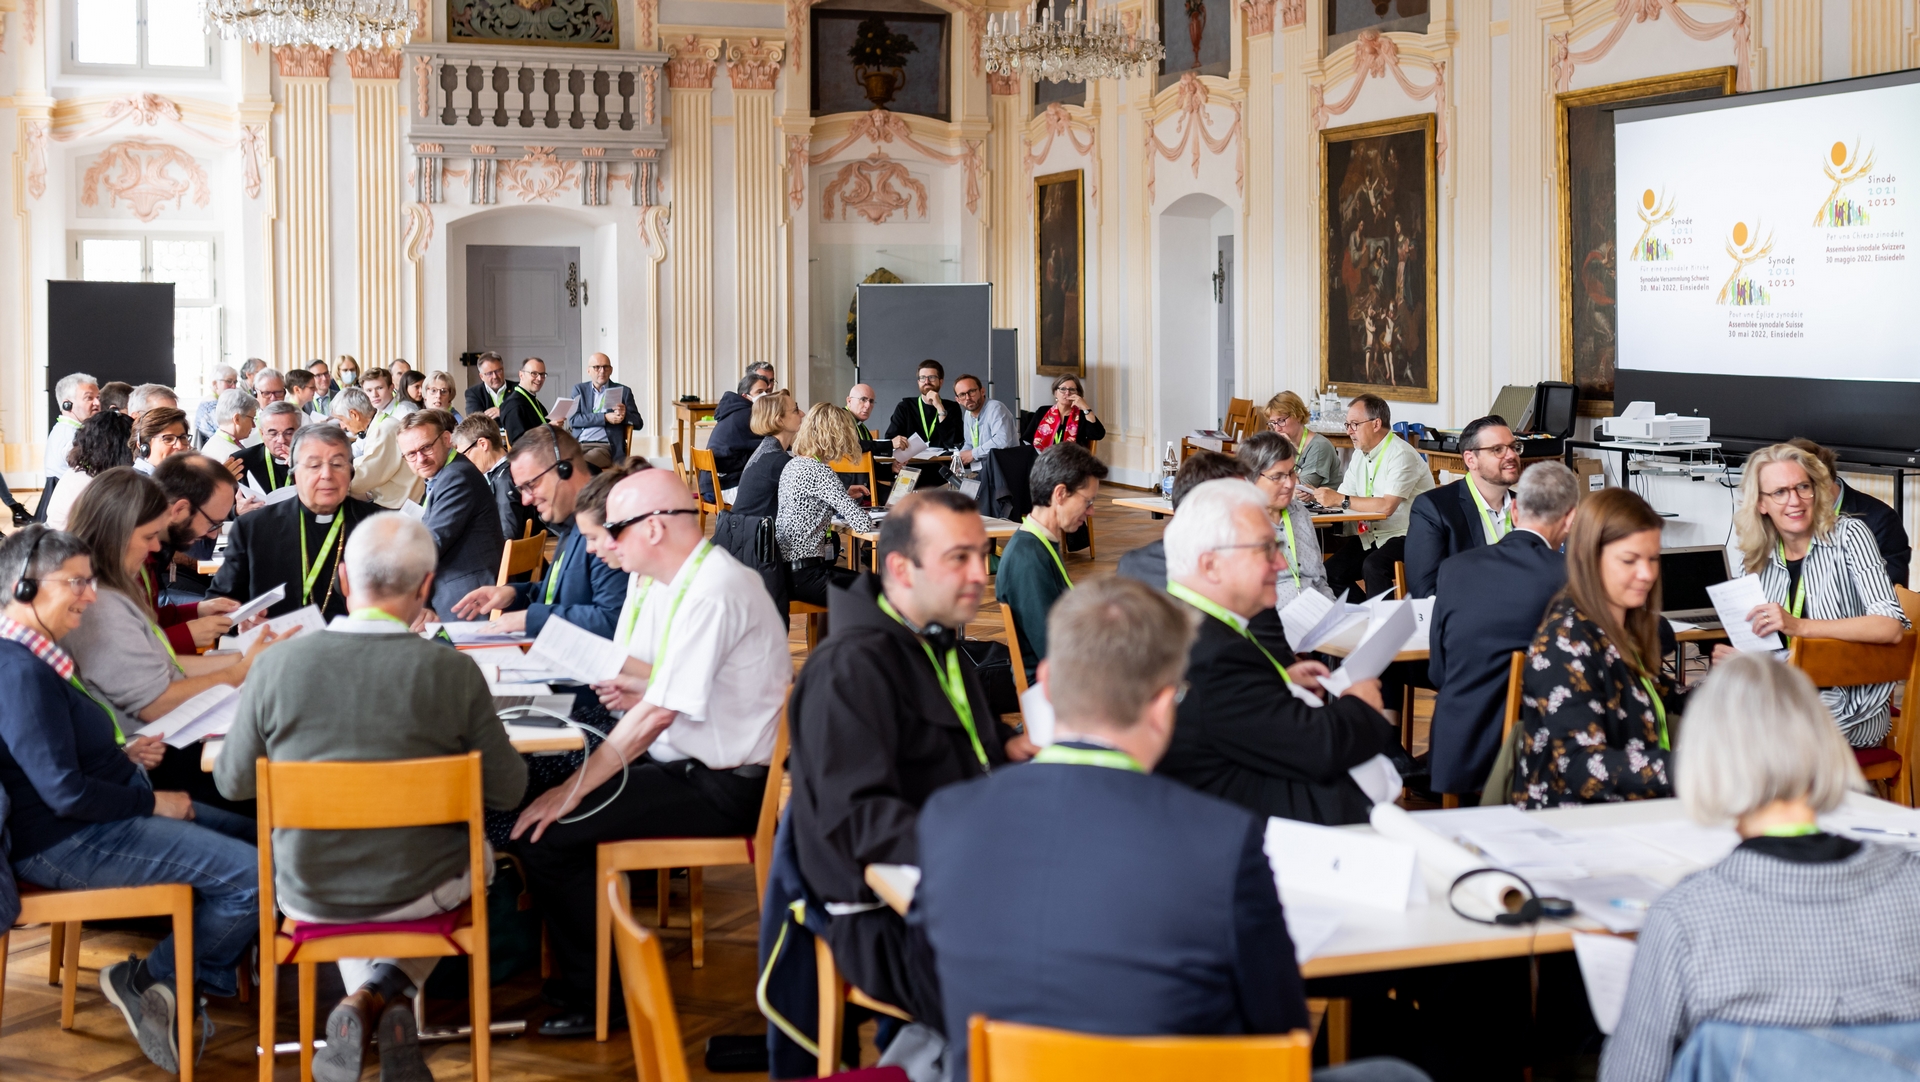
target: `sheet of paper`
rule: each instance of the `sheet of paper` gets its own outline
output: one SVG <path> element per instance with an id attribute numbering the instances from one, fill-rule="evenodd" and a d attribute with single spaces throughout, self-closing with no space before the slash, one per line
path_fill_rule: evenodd
<path id="1" fill-rule="evenodd" d="M 1768 603 L 1758 576 L 1749 574 L 1706 587 L 1707 591 L 1732 647 L 1740 651 L 1778 651 L 1784 647 L 1778 633 L 1770 633 L 1764 637 L 1754 636 L 1748 617 L 1753 608 Z"/>
<path id="2" fill-rule="evenodd" d="M 1644 876 L 1624 875 L 1560 881 L 1541 880 L 1536 884 L 1545 896 L 1566 898 L 1574 903 L 1579 913 L 1599 923 L 1614 933 L 1639 932 L 1644 926 L 1648 909 L 1669 888 Z"/>
<path id="3" fill-rule="evenodd" d="M 483 667 L 493 666 L 504 670 L 521 669 L 535 669 L 544 667 L 541 662 L 528 660 L 526 652 L 515 646 L 485 646 L 462 651 L 463 655 Z"/>
<path id="4" fill-rule="evenodd" d="M 243 623 L 285 598 L 287 585 L 283 583 L 249 601 L 227 615 L 236 626 Z"/>
<path id="5" fill-rule="evenodd" d="M 164 740 L 166 744 L 177 749 L 183 749 L 203 739 L 224 738 L 236 720 L 240 698 L 236 689 L 229 689 L 235 692 L 214 705 L 194 720 L 183 726 Z"/>
<path id="6" fill-rule="evenodd" d="M 1305 650 L 1303 644 L 1309 634 L 1334 607 L 1333 600 L 1315 591 L 1302 591 L 1279 612 L 1289 644 L 1298 652 Z"/>
<path id="7" fill-rule="evenodd" d="M 920 867 L 912 865 L 875 863 L 867 866 L 867 876 L 871 879 L 878 879 L 888 897 L 910 907 L 922 875 Z"/>
<path id="8" fill-rule="evenodd" d="M 929 446 L 912 455 L 911 460 L 926 460 L 938 457 L 943 453 L 943 449 Z"/>
<path id="9" fill-rule="evenodd" d="M 238 486 L 238 490 L 243 497 L 257 502 L 266 503 L 269 494 L 247 481 L 242 481 Z"/>
<path id="10" fill-rule="evenodd" d="M 1638 830 L 1614 828 L 1562 832 L 1530 818 L 1524 828 L 1476 826 L 1463 831 L 1461 836 L 1497 865 L 1530 877 L 1565 880 L 1674 865 L 1677 859 L 1668 851 L 1646 844 Z"/>
<path id="11" fill-rule="evenodd" d="M 609 680 L 620 673 L 629 655 L 619 645 L 584 630 L 558 617 L 549 616 L 528 654 L 529 658 L 539 660 L 552 669 L 584 683 L 597 683 Z"/>
<path id="12" fill-rule="evenodd" d="M 1391 910 L 1405 910 L 1415 888 L 1415 853 L 1411 846 L 1382 837 L 1275 817 L 1269 819 L 1263 848 L 1283 895 L 1295 891 Z"/>
<path id="13" fill-rule="evenodd" d="M 1708 828 L 1683 817 L 1658 823 L 1619 827 L 1615 829 L 1649 845 L 1679 857 L 1689 865 L 1703 867 L 1717 863 L 1732 851 L 1741 841 L 1738 835 L 1731 827 Z"/>
<path id="14" fill-rule="evenodd" d="M 1287 607 L 1290 611 L 1303 600 L 1314 598 L 1295 617 L 1295 624 L 1304 622 L 1310 613 L 1320 613 L 1295 640 L 1284 611 L 1282 615 L 1283 627 L 1289 628 L 1289 641 L 1298 653 L 1318 649 L 1350 628 L 1365 623 L 1370 615 L 1366 607 L 1324 598 L 1315 591 L 1304 591 Z"/>
<path id="15" fill-rule="evenodd" d="M 221 647 L 245 651 L 269 628 L 276 636 L 283 635 L 298 627 L 304 635 L 324 630 L 325 623 L 317 605 L 308 605 L 282 616 L 271 619 L 249 630 L 236 635 L 224 636 L 221 641 Z"/>
<path id="16" fill-rule="evenodd" d="M 551 422 L 561 422 L 567 420 L 576 411 L 577 403 L 575 399 L 563 397 L 557 400 L 548 412 L 548 417 Z"/>
<path id="17" fill-rule="evenodd" d="M 173 710 L 136 731 L 137 736 L 161 736 L 170 747 L 184 747 L 207 736 L 223 736 L 232 723 L 239 695 L 238 689 L 228 685 L 217 685 L 191 697 Z M 201 724 L 209 715 L 213 716 L 210 723 Z"/>
<path id="18" fill-rule="evenodd" d="M 1399 798 L 1403 787 L 1402 778 L 1390 760 L 1384 755 L 1376 755 L 1371 759 L 1350 769 L 1349 774 L 1374 804 L 1390 803 Z"/>
<path id="19" fill-rule="evenodd" d="M 426 514 L 426 509 L 424 505 L 416 501 L 410 499 L 403 502 L 398 511 L 415 520 L 423 520 Z"/>
<path id="20" fill-rule="evenodd" d="M 288 484 L 274 490 L 266 496 L 266 502 L 269 506 L 281 503 L 294 498 L 298 496 L 298 487 L 292 484 Z"/>
<path id="21" fill-rule="evenodd" d="M 451 641 L 457 645 L 478 644 L 507 644 L 524 643 L 528 641 L 524 633 L 487 632 L 490 621 L 456 621 L 427 625 L 428 633 L 435 633 L 444 629 Z"/>
<path id="22" fill-rule="evenodd" d="M 907 438 L 906 448 L 896 449 L 893 453 L 894 460 L 897 465 L 903 466 L 910 461 L 927 447 L 925 440 L 917 434 L 909 434 Z"/>
<path id="23" fill-rule="evenodd" d="M 1283 916 L 1295 950 L 1296 964 L 1303 964 L 1321 951 L 1339 930 L 1344 913 L 1340 908 L 1296 895 L 1294 899 L 1283 906 Z"/>
<path id="24" fill-rule="evenodd" d="M 1594 1019 L 1603 1034 L 1612 1035 L 1619 1023 L 1624 1007 L 1633 960 L 1637 952 L 1637 942 L 1616 936 L 1581 933 L 1573 933 L 1573 944 Z"/>
<path id="25" fill-rule="evenodd" d="M 1857 839 L 1887 845 L 1920 846 L 1920 811 L 1862 810 L 1848 805 L 1819 817 L 1822 829 Z"/>
<path id="26" fill-rule="evenodd" d="M 1675 632 L 1680 632 L 1698 630 L 1700 625 L 1687 621 L 1668 618 L 1668 623 Z"/>
<path id="27" fill-rule="evenodd" d="M 1397 654 L 1416 633 L 1417 623 L 1411 603 L 1402 601 L 1389 603 L 1371 613 L 1369 630 L 1339 668 L 1320 681 L 1326 694 L 1339 695 L 1355 682 L 1378 678 L 1392 662 Z"/>
<path id="28" fill-rule="evenodd" d="M 1325 706 L 1325 700 L 1319 695 L 1295 683 L 1290 682 L 1286 685 L 1293 697 L 1312 707 L 1318 708 Z"/>
<path id="29" fill-rule="evenodd" d="M 1050 746 L 1055 740 L 1055 713 L 1040 684 L 1036 682 L 1028 687 L 1027 691 L 1020 696 L 1021 714 L 1030 740 L 1038 747 Z"/>

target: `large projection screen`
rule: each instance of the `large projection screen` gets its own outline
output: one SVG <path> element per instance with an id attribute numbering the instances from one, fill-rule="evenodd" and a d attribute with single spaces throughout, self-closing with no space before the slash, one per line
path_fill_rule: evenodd
<path id="1" fill-rule="evenodd" d="M 1842 446 L 1912 451 L 1920 443 L 1911 422 L 1920 405 L 1920 263 L 1912 249 L 1920 176 L 1920 70 L 1783 90 L 1622 111 L 1616 114 L 1617 267 L 1619 334 L 1617 406 L 1652 398 L 1662 410 L 1712 416 L 1716 434 L 1772 440 L 1799 434 Z"/>

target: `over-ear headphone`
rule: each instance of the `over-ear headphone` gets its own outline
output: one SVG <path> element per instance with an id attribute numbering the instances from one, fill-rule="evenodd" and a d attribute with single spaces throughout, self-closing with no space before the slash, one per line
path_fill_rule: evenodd
<path id="1" fill-rule="evenodd" d="M 556 462 L 555 468 L 555 472 L 559 479 L 564 480 L 568 480 L 573 476 L 574 468 L 570 460 L 566 459 L 562 459 Z"/>
<path id="2" fill-rule="evenodd" d="M 38 579 L 31 576 L 37 551 L 48 529 L 44 527 L 38 527 L 29 548 L 20 579 L 14 584 L 12 596 L 15 601 L 24 604 L 31 604 L 37 596 L 39 587 Z"/>
<path id="3" fill-rule="evenodd" d="M 63 412 L 71 412 L 73 408 L 73 403 L 70 401 L 61 401 L 60 406 Z"/>
<path id="4" fill-rule="evenodd" d="M 1501 868 L 1484 867 L 1467 871 L 1455 879 L 1448 889 L 1447 900 L 1450 907 L 1457 916 L 1477 923 L 1502 926 L 1518 926 L 1532 924 L 1544 918 L 1560 919 L 1572 916 L 1574 912 L 1573 903 L 1566 899 L 1540 896 L 1532 884 L 1517 873 Z M 1462 884 L 1475 877 L 1490 874 L 1506 875 L 1517 881 L 1525 889 L 1527 896 L 1517 910 L 1495 914 L 1491 920 L 1462 911 L 1454 901 L 1454 895 Z"/>

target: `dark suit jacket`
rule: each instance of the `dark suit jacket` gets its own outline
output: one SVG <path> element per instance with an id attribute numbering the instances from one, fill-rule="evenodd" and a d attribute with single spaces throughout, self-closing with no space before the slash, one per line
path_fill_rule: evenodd
<path id="1" fill-rule="evenodd" d="M 235 457 L 243 463 L 245 474 L 250 483 L 265 493 L 293 484 L 291 464 L 274 460 L 271 478 L 267 472 L 267 449 L 264 443 L 242 449 Z"/>
<path id="2" fill-rule="evenodd" d="M 484 476 L 492 491 L 499 527 L 504 540 L 523 539 L 527 534 L 526 527 L 530 524 L 536 533 L 546 528 L 536 511 L 522 502 L 512 479 L 507 461 L 502 457 Z"/>
<path id="3" fill-rule="evenodd" d="M 509 384 L 500 409 L 499 422 L 506 437 L 510 444 L 517 442 L 526 432 L 547 422 L 544 405 L 539 403 L 533 393 L 516 384 Z"/>
<path id="4" fill-rule="evenodd" d="M 1428 674 L 1437 692 L 1431 736 L 1431 785 L 1435 792 L 1462 794 L 1479 792 L 1497 755 L 1512 651 L 1528 649 L 1553 596 L 1566 584 L 1565 557 L 1533 532 L 1516 529 L 1494 546 L 1483 546 L 1447 562 L 1440 570 L 1438 593 L 1429 629 L 1430 655 Z"/>
<path id="5" fill-rule="evenodd" d="M 1397 733 L 1384 717 L 1355 698 L 1335 698 L 1317 710 L 1292 697 L 1282 678 L 1254 644 L 1218 619 L 1202 616 L 1190 658 L 1187 694 L 1179 707 L 1171 747 L 1156 772 L 1259 813 L 1330 825 L 1366 822 L 1372 804 L 1347 771 L 1398 744 Z"/>
<path id="6" fill-rule="evenodd" d="M 1124 553 L 1120 558 L 1117 569 L 1118 574 L 1137 580 L 1157 589 L 1164 589 L 1166 584 L 1166 559 L 1163 539 L 1156 539 L 1148 544 Z"/>
<path id="7" fill-rule="evenodd" d="M 425 525 L 433 535 L 439 555 L 430 604 L 437 614 L 451 615 L 453 604 L 475 588 L 495 583 L 504 542 L 493 492 L 485 476 L 465 458 L 458 455 L 427 484 Z"/>
<path id="8" fill-rule="evenodd" d="M 963 413 L 956 402 L 942 399 L 946 418 L 933 423 L 931 437 L 922 423 L 923 419 L 932 421 L 933 413 L 931 407 L 927 407 L 917 395 L 900 400 L 892 414 L 885 434 L 885 439 L 919 435 L 931 446 L 957 448 L 964 443 Z"/>
<path id="9" fill-rule="evenodd" d="M 584 429 L 604 428 L 608 435 L 610 449 L 616 462 L 624 460 L 629 432 L 643 430 L 644 422 L 637 411 L 637 401 L 632 389 L 611 380 L 605 389 L 608 393 L 618 388 L 627 407 L 626 413 L 627 421 L 618 425 L 609 425 L 605 419 L 605 411 L 593 411 L 596 392 L 590 380 L 575 385 L 569 395 L 577 403 L 575 411 L 568 420 L 569 428 L 576 438 L 581 438 Z M 615 397 L 609 394 L 609 406 Z"/>
<path id="10" fill-rule="evenodd" d="M 1419 495 L 1412 503 L 1404 556 L 1409 595 L 1415 599 L 1435 596 L 1439 568 L 1443 561 L 1454 555 L 1486 545 L 1485 528 L 1466 479 L 1462 478 Z"/>
<path id="11" fill-rule="evenodd" d="M 1897 585 L 1907 586 L 1913 551 L 1911 542 L 1899 517 L 1889 505 L 1842 483 L 1839 512 L 1861 518 L 1872 532 L 1886 565 L 1890 580 Z"/>
<path id="12" fill-rule="evenodd" d="M 469 417 L 485 413 L 486 410 L 493 408 L 493 402 L 483 383 L 476 383 L 465 391 L 465 415 Z M 503 386 L 504 396 L 512 397 L 512 388 L 516 385 L 514 381 L 508 379 Z M 504 407 L 507 398 L 503 397 L 502 406 Z"/>
<path id="13" fill-rule="evenodd" d="M 967 1078 L 963 1033 L 971 1015 L 1085 1032 L 1122 1035 L 1279 1034 L 1308 1024 L 1303 990 L 1272 872 L 1263 850 L 1265 820 L 1164 778 L 1097 766 L 1035 763 L 943 789 L 931 796 L 918 821 L 921 879 L 909 920 L 923 927 L 936 956 L 950 1047 L 961 1056 L 954 1077 Z"/>
<path id="14" fill-rule="evenodd" d="M 550 616 L 557 616 L 602 638 L 613 639 L 626 592 L 627 576 L 586 551 L 585 537 L 569 522 L 557 525 L 558 539 L 555 558 L 540 581 L 515 584 L 516 598 L 509 611 L 527 610 L 526 632 L 536 637 Z M 551 604 L 546 604 L 547 581 L 559 576 Z"/>
<path id="15" fill-rule="evenodd" d="M 269 617 L 279 617 L 305 606 L 301 593 L 306 569 L 302 565 L 300 531 L 308 525 L 313 515 L 297 497 L 238 517 L 231 529 L 223 563 L 212 582 L 209 595 L 227 597 L 244 603 L 285 583 L 286 596 L 267 610 Z M 323 619 L 347 615 L 346 596 L 334 582 L 338 550 L 329 548 L 323 556 L 319 548 L 321 537 L 311 533 L 308 555 L 322 570 L 313 587 L 312 603 L 322 605 Z M 370 502 L 348 498 L 337 513 L 346 515 L 340 540 L 341 546 L 359 522 L 384 509 Z"/>

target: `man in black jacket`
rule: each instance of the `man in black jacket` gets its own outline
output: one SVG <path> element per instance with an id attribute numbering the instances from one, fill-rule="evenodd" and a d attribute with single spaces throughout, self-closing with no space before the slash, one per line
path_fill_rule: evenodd
<path id="1" fill-rule="evenodd" d="M 1348 771 L 1397 746 L 1397 730 L 1384 718 L 1378 680 L 1361 680 L 1319 708 L 1291 695 L 1289 684 L 1318 694 L 1326 667 L 1314 661 L 1287 663 L 1248 629 L 1248 618 L 1275 605 L 1275 580 L 1287 564 L 1266 514 L 1266 497 L 1250 482 L 1217 479 L 1190 492 L 1165 534 L 1170 594 L 1197 609 L 1200 623 L 1188 670 L 1189 691 L 1180 706 L 1172 745 L 1158 772 L 1263 814 L 1331 825 L 1367 822 L 1372 803 Z"/>
<path id="2" fill-rule="evenodd" d="M 1193 452 L 1180 464 L 1169 500 L 1176 511 L 1188 493 L 1204 482 L 1225 478 L 1251 480 L 1247 467 L 1233 456 L 1202 449 Z M 1164 537 L 1122 555 L 1117 567 L 1118 574 L 1138 580 L 1157 589 L 1164 589 L 1167 581 Z"/>
<path id="3" fill-rule="evenodd" d="M 831 915 L 827 938 L 842 975 L 869 995 L 899 1007 L 930 1027 L 943 1028 L 938 987 L 925 944 L 911 940 L 904 919 L 879 903 L 863 881 L 866 864 L 919 862 L 915 831 L 919 810 L 933 792 L 946 785 L 983 775 L 1009 759 L 1030 757 L 1032 744 L 1001 726 L 956 635 L 977 612 L 987 579 L 988 540 L 973 500 L 947 489 L 907 496 L 886 518 L 878 541 L 881 577 L 865 575 L 850 589 L 829 592 L 833 634 L 818 647 L 798 678 L 792 696 L 790 836 L 795 840 L 800 874 Z"/>
<path id="4" fill-rule="evenodd" d="M 1578 501 L 1577 478 L 1564 465 L 1550 462 L 1531 465 L 1514 487 L 1515 528 L 1496 544 L 1477 548 L 1443 564 L 1429 634 L 1429 679 L 1438 691 L 1431 733 L 1431 787 L 1436 793 L 1478 794 L 1497 755 L 1512 653 L 1528 647 L 1553 596 L 1565 585 L 1567 572 L 1561 549 Z"/>
<path id="5" fill-rule="evenodd" d="M 324 620 L 347 614 L 346 598 L 336 585 L 336 571 L 346 540 L 358 523 L 381 510 L 377 505 L 348 497 L 352 468 L 351 442 L 343 429 L 333 424 L 311 424 L 300 429 L 293 442 L 292 459 L 299 496 L 239 517 L 230 532 L 224 563 L 214 577 L 210 595 L 229 597 L 244 603 L 284 583 L 286 596 L 266 611 L 276 618 L 311 604 L 319 606 Z"/>
<path id="6" fill-rule="evenodd" d="M 263 492 L 269 493 L 293 483 L 290 459 L 292 441 L 303 423 L 303 416 L 298 407 L 291 402 L 278 402 L 261 409 L 258 432 L 262 442 L 243 449 L 232 458 L 241 464 L 242 479 Z"/>
<path id="7" fill-rule="evenodd" d="M 542 358 L 528 357 L 521 363 L 518 382 L 508 388 L 499 409 L 499 422 L 509 444 L 517 444 L 528 431 L 549 423 L 546 409 L 537 396 L 544 385 L 546 367 Z"/>
<path id="8" fill-rule="evenodd" d="M 1406 580 L 1410 598 L 1434 597 L 1439 567 L 1448 557 L 1498 541 L 1514 528 L 1510 491 L 1520 474 L 1520 454 L 1511 431 L 1501 417 L 1489 416 L 1473 420 L 1462 431 L 1459 444 L 1468 475 L 1415 497 L 1405 544 Z"/>
<path id="9" fill-rule="evenodd" d="M 963 414 L 957 402 L 939 397 L 944 381 L 944 367 L 938 360 L 929 359 L 922 362 L 917 371 L 918 395 L 900 400 L 892 414 L 884 436 L 899 450 L 907 446 L 909 436 L 918 435 L 931 447 L 958 448 L 964 443 Z"/>
<path id="10" fill-rule="evenodd" d="M 1899 517 L 1889 505 L 1846 484 L 1838 469 L 1837 457 L 1833 451 L 1802 437 L 1787 442 L 1813 455 L 1827 468 L 1836 491 L 1834 503 L 1840 513 L 1862 519 L 1873 534 L 1883 559 L 1891 582 L 1902 587 L 1908 584 L 1913 552 L 1912 543 Z"/>
<path id="11" fill-rule="evenodd" d="M 504 544 L 492 490 L 483 474 L 471 462 L 454 452 L 451 434 L 454 424 L 450 413 L 428 409 L 406 415 L 397 438 L 400 451 L 409 468 L 426 483 L 423 521 L 433 537 L 439 555 L 428 605 L 437 614 L 450 615 L 454 604 L 472 590 L 495 582 Z"/>
<path id="12" fill-rule="evenodd" d="M 452 436 L 454 449 L 480 472 L 490 487 L 503 540 L 522 539 L 545 528 L 538 515 L 521 500 L 508 468 L 503 436 L 494 420 L 482 414 L 469 416 L 454 429 Z"/>
<path id="13" fill-rule="evenodd" d="M 480 354 L 477 365 L 480 383 L 466 389 L 464 417 L 486 416 L 498 421 L 505 400 L 514 385 L 506 379 L 504 361 L 498 352 L 488 351 Z"/>

